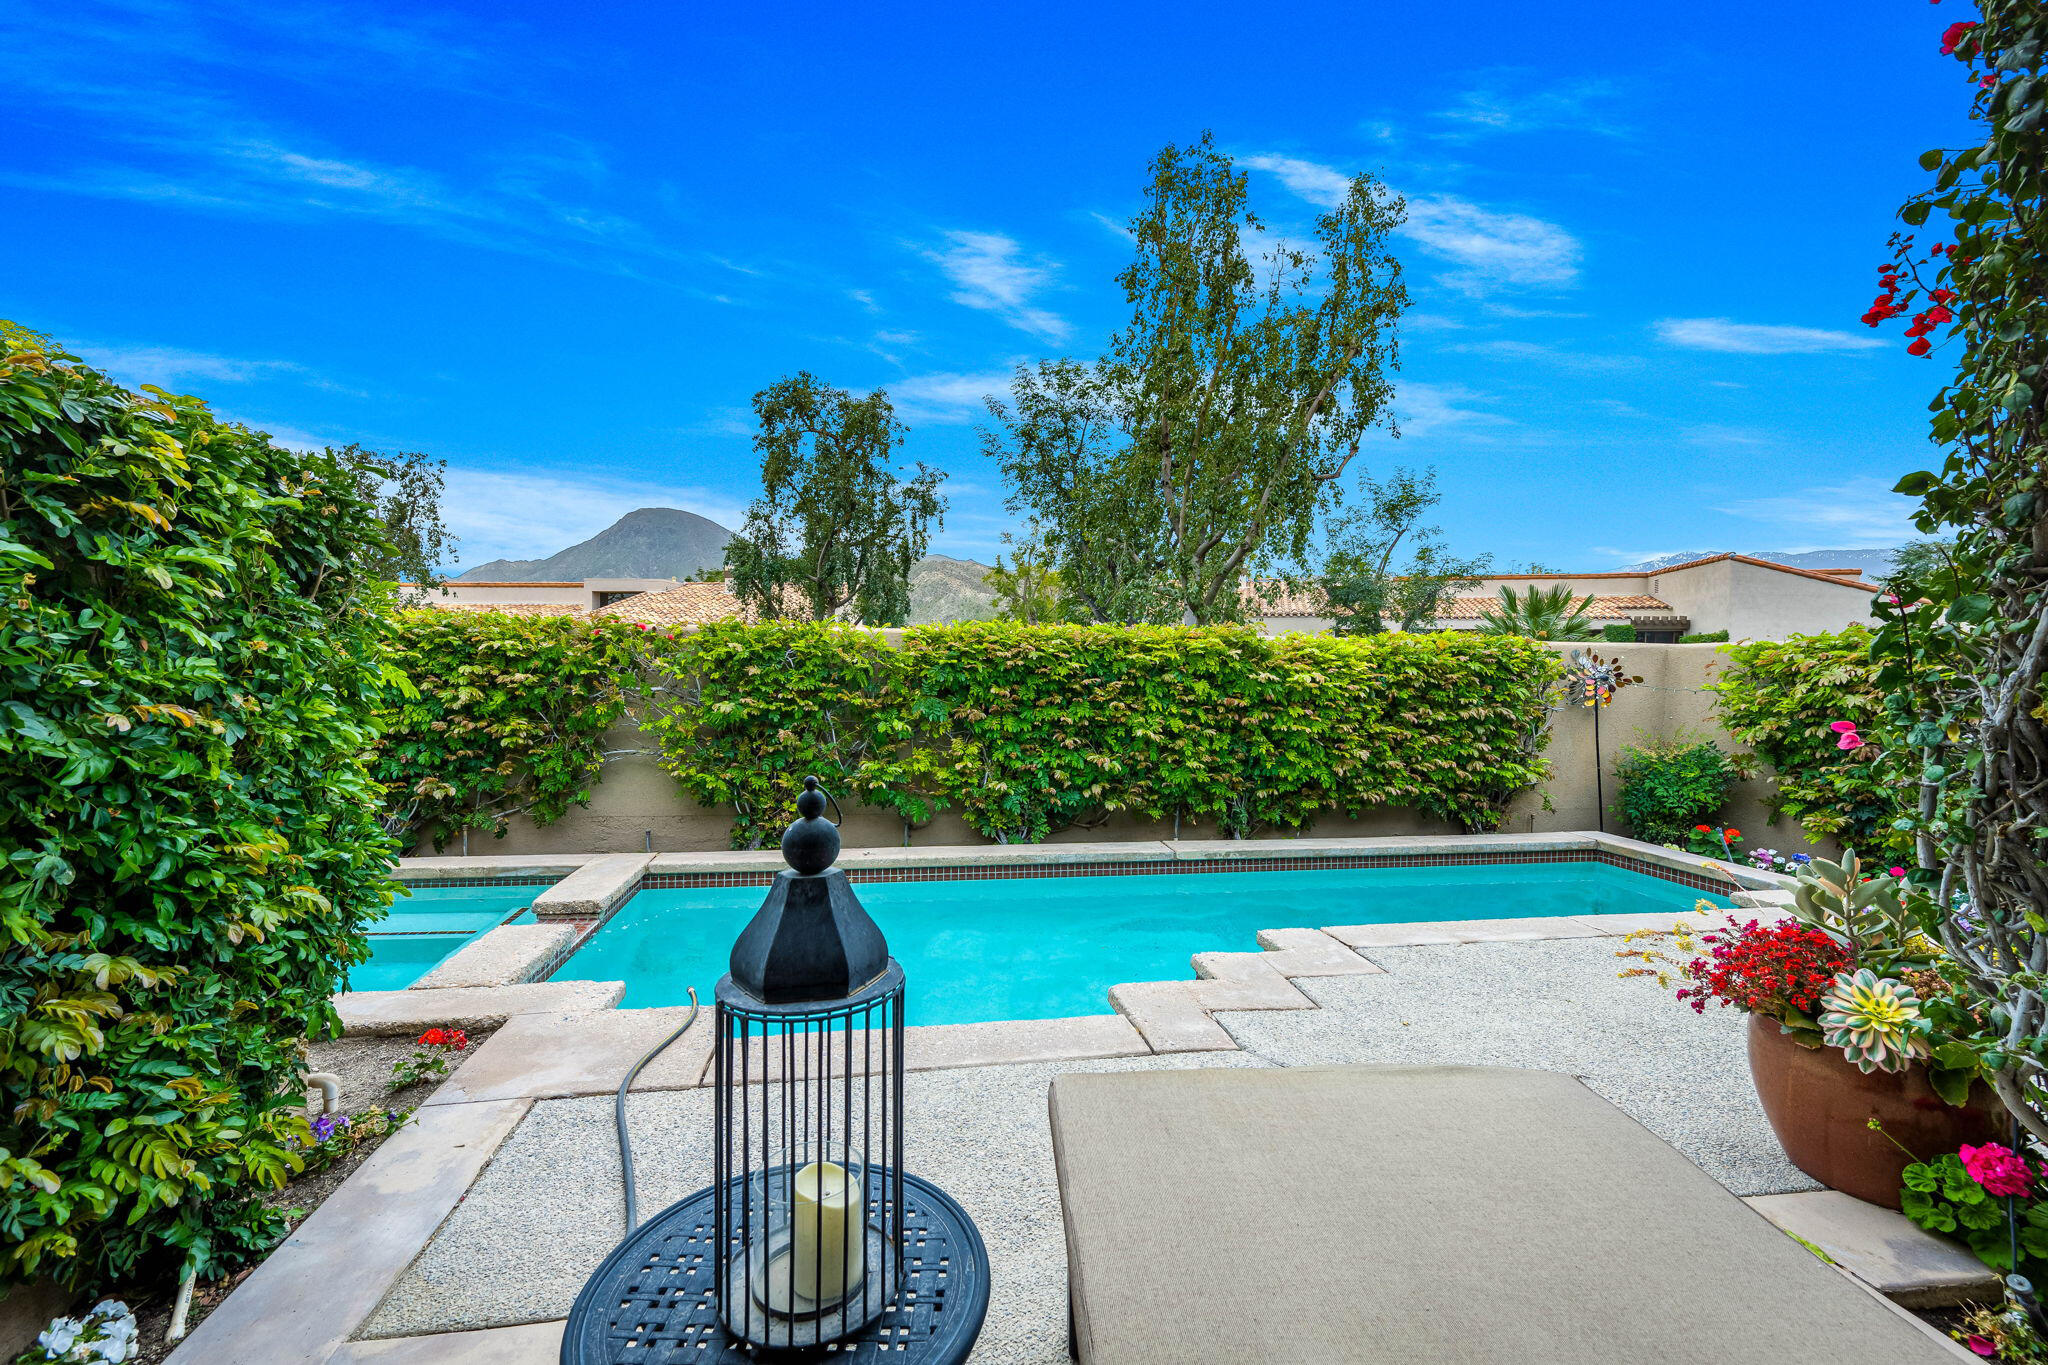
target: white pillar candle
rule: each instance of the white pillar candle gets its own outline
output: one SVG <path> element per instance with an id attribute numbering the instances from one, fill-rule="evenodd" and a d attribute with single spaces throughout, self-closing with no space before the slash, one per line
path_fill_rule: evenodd
<path id="1" fill-rule="evenodd" d="M 801 1168 L 794 1179 L 792 1266 L 796 1294 L 814 1301 L 838 1299 L 861 1278 L 864 1269 L 865 1207 L 846 1168 L 831 1162 L 814 1162 Z"/>

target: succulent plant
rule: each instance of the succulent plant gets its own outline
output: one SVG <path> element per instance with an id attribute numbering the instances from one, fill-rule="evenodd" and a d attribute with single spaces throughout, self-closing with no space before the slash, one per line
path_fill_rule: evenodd
<path id="1" fill-rule="evenodd" d="M 1794 903 L 1790 910 L 1795 917 L 1844 941 L 1854 962 L 1889 971 L 1903 966 L 1925 967 L 1928 945 L 1921 935 L 1913 892 L 1901 879 L 1881 873 L 1867 874 L 1853 850 L 1845 853 L 1840 864 L 1815 857 L 1798 869 Z"/>
<path id="2" fill-rule="evenodd" d="M 1819 1022 L 1827 1045 L 1841 1048 L 1849 1060 L 1866 1074 L 1878 1070 L 1897 1073 L 1928 1051 L 1921 1030 L 1920 1000 L 1910 986 L 1866 968 L 1836 976 L 1820 1002 Z"/>

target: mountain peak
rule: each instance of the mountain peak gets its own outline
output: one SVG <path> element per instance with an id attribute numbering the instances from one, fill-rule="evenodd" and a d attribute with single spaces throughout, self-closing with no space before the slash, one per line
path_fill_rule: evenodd
<path id="1" fill-rule="evenodd" d="M 465 571 L 455 581 L 579 581 L 592 578 L 670 578 L 686 580 L 705 570 L 722 567 L 726 545 L 733 537 L 732 531 L 696 513 L 677 508 L 645 507 L 630 511 L 601 533 L 542 560 L 494 560 Z"/>

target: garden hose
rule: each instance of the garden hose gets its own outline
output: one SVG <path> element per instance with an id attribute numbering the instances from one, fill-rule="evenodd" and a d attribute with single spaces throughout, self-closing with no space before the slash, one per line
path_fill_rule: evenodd
<path id="1" fill-rule="evenodd" d="M 630 1234 L 639 1224 L 635 1175 L 626 1116 L 626 1099 L 629 1088 L 640 1072 L 662 1052 L 681 1037 L 695 1022 L 699 1013 L 697 993 L 693 987 L 688 992 L 690 1003 L 689 1014 L 680 1026 L 638 1060 L 621 1081 L 615 1096 L 615 1127 L 622 1165 L 626 1231 Z"/>

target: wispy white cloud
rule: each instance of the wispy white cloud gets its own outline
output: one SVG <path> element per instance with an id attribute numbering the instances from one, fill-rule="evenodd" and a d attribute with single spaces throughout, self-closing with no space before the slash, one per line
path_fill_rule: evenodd
<path id="1" fill-rule="evenodd" d="M 1751 428 L 1714 424 L 1706 424 L 1686 428 L 1681 434 L 1689 443 L 1706 446 L 1749 446 L 1758 447 L 1772 444 L 1775 439 L 1770 433 Z"/>
<path id="2" fill-rule="evenodd" d="M 1787 489 L 1770 497 L 1738 500 L 1721 505 L 1715 510 L 1779 529 L 1787 543 L 1778 548 L 1792 554 L 1806 550 L 1898 545 L 1919 534 L 1910 519 L 1918 501 L 1892 492 L 1888 480 L 1865 476 L 1834 484 Z"/>
<path id="3" fill-rule="evenodd" d="M 82 342 L 69 345 L 82 358 L 128 384 L 153 384 L 170 390 L 193 380 L 216 383 L 247 383 L 284 377 L 325 389 L 339 388 L 306 366 L 286 360 L 240 358 L 161 346 L 109 344 Z"/>
<path id="4" fill-rule="evenodd" d="M 1582 248 L 1578 240 L 1562 227 L 1531 215 L 1488 208 L 1454 195 L 1406 195 L 1408 218 L 1402 232 L 1429 253 L 1458 267 L 1442 277 L 1442 283 L 1475 297 L 1505 289 L 1562 289 L 1575 285 Z M 1241 158 L 1243 165 L 1275 175 L 1289 191 L 1306 201 L 1329 209 L 1343 202 L 1351 179 L 1334 167 L 1290 156 L 1259 155 Z"/>
<path id="5" fill-rule="evenodd" d="M 956 286 L 950 297 L 959 304 L 995 313 L 1010 325 L 1054 343 L 1065 341 L 1071 330 L 1069 322 L 1034 302 L 1035 297 L 1053 285 L 1058 264 L 1042 257 L 1027 257 L 1017 241 L 1000 233 L 947 231 L 945 247 L 922 252 Z"/>
<path id="6" fill-rule="evenodd" d="M 869 291 L 862 289 L 848 289 L 847 296 L 867 311 L 871 313 L 879 313 L 883 310 Z"/>
<path id="7" fill-rule="evenodd" d="M 1135 241 L 1134 235 L 1126 224 L 1101 212 L 1090 211 L 1088 216 L 1107 231 L 1127 242 Z"/>
<path id="8" fill-rule="evenodd" d="M 1333 167 L 1297 158 L 1275 155 L 1258 155 L 1241 158 L 1240 164 L 1275 175 L 1288 190 L 1306 201 L 1328 208 L 1335 208 L 1343 202 L 1349 190 L 1350 178 Z"/>
<path id="9" fill-rule="evenodd" d="M 1562 289 L 1575 285 L 1582 248 L 1576 237 L 1554 223 L 1525 214 L 1492 210 L 1454 196 L 1440 195 L 1409 199 L 1405 232 L 1431 253 L 1461 267 L 1443 277 L 1443 282 L 1468 294 L 1479 295 L 1498 289 Z"/>
<path id="10" fill-rule="evenodd" d="M 1642 363 L 1639 357 L 1588 352 L 1557 345 L 1508 339 L 1493 340 L 1457 344 L 1444 348 L 1450 351 L 1512 361 L 1532 361 L 1578 371 L 1611 371 L 1634 368 Z"/>
<path id="11" fill-rule="evenodd" d="M 907 419 L 936 423 L 962 423 L 978 419 L 985 413 L 987 396 L 1007 398 L 1012 374 L 1005 370 L 976 373 L 938 373 L 908 377 L 890 386 L 890 393 Z"/>
<path id="12" fill-rule="evenodd" d="M 450 464 L 442 508 L 449 527 L 460 539 L 460 563 L 472 566 L 497 558 L 541 559 L 597 534 L 631 510 L 649 506 L 683 508 L 736 530 L 745 519 L 745 505 L 723 492 L 695 487 L 525 471 L 498 470 Z"/>
<path id="13" fill-rule="evenodd" d="M 1666 344 L 1683 348 L 1729 353 L 1768 355 L 1822 353 L 1866 350 L 1885 346 L 1884 340 L 1843 331 L 1796 326 L 1739 323 L 1727 318 L 1662 319 L 1653 324 L 1657 337 Z"/>
<path id="14" fill-rule="evenodd" d="M 1499 414 L 1471 405 L 1492 401 L 1490 396 L 1460 385 L 1406 382 L 1398 385 L 1393 402 L 1393 409 L 1403 436 L 1409 438 L 1424 437 L 1454 427 L 1490 427 L 1512 425 L 1511 420 Z"/>
<path id="15" fill-rule="evenodd" d="M 1436 112 L 1435 117 L 1449 126 L 1437 136 L 1463 141 L 1486 135 L 1562 130 L 1620 136 L 1625 130 L 1600 109 L 1615 99 L 1619 92 L 1613 83 L 1601 80 L 1568 82 L 1542 89 L 1513 89 L 1519 82 L 1505 76 L 1462 91 L 1450 107 Z"/>

